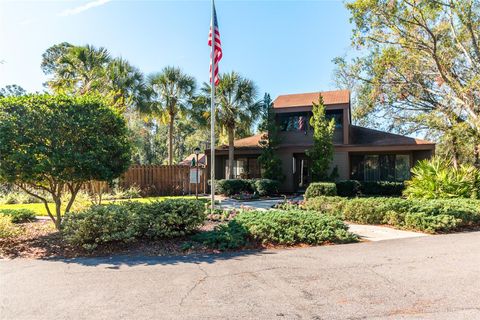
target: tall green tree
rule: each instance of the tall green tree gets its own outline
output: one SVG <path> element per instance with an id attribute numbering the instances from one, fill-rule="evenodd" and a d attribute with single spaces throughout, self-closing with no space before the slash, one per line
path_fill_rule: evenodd
<path id="1" fill-rule="evenodd" d="M 257 100 L 257 88 L 253 81 L 245 78 L 235 72 L 221 74 L 219 77 L 219 83 L 216 89 L 216 120 L 221 129 L 225 132 L 228 139 L 228 154 L 227 179 L 233 179 L 234 149 L 234 141 L 239 131 L 249 132 L 254 120 L 258 117 L 260 109 L 260 105 Z M 202 90 L 206 98 L 210 96 L 211 89 L 210 85 L 205 84 Z"/>
<path id="2" fill-rule="evenodd" d="M 124 113 L 128 109 L 135 109 L 147 101 L 147 87 L 143 74 L 123 58 L 112 58 L 107 49 L 102 47 L 98 48 L 91 45 L 77 46 L 64 42 L 48 48 L 42 56 L 41 67 L 45 74 L 52 77 L 46 83 L 49 88 L 58 93 L 75 94 L 79 95 L 97 93 L 106 97 L 109 104 Z"/>
<path id="3" fill-rule="evenodd" d="M 262 152 L 258 159 L 263 172 L 263 178 L 281 181 L 285 180 L 284 179 L 281 160 L 277 153 L 277 149 L 280 142 L 278 134 L 278 127 L 275 118 L 275 113 L 273 109 L 273 103 L 268 93 L 265 93 L 262 103 L 263 118 L 259 128 L 262 132 L 262 136 L 259 143 L 262 149 Z"/>
<path id="4" fill-rule="evenodd" d="M 196 86 L 196 82 L 194 78 L 182 72 L 180 68 L 170 66 L 165 68 L 159 73 L 153 74 L 148 77 L 148 84 L 151 94 L 151 98 L 150 105 L 147 112 L 159 118 L 161 122 L 168 124 L 168 164 L 172 166 L 174 155 L 174 138 L 175 122 L 178 117 L 183 116 L 187 113 L 191 106 Z"/>
<path id="5" fill-rule="evenodd" d="M 471 156 L 480 166 L 480 76 L 480 0 L 415 1 L 402 0 L 357 0 L 346 3 L 354 24 L 353 45 L 360 50 L 360 56 L 348 61 L 342 57 L 335 60 L 338 66 L 337 79 L 353 79 L 357 94 L 357 103 L 355 114 L 357 118 L 383 119 L 391 129 L 406 133 L 419 133 L 426 132 L 432 136 L 438 136 L 441 142 L 451 144 L 447 149 L 455 148 L 451 141 L 473 141 L 469 148 Z M 452 150 L 451 155 L 458 154 L 460 150 Z"/>
<path id="6" fill-rule="evenodd" d="M 124 118 L 116 111 L 106 105 L 103 99 L 87 96 L 28 95 L 19 97 L 0 98 L 0 179 L 17 186 L 27 193 L 41 200 L 44 204 L 48 214 L 59 230 L 63 214 L 69 212 L 82 185 L 90 180 L 112 181 L 128 169 L 131 157 L 131 148 L 128 137 L 129 133 Z M 43 195 L 49 193 L 54 203 L 54 210 L 50 209 L 49 199 Z M 65 193 L 71 196 L 66 203 L 62 205 L 62 197 Z"/>
<path id="7" fill-rule="evenodd" d="M 310 119 L 310 124 L 313 128 L 313 146 L 305 152 L 312 162 L 312 167 L 311 171 L 313 182 L 329 180 L 330 176 L 328 172 L 333 156 L 334 151 L 333 142 L 333 136 L 335 128 L 335 121 L 332 117 L 329 122 L 326 117 L 326 109 L 322 95 L 320 95 L 318 103 L 313 103 L 312 112 L 314 113 Z"/>

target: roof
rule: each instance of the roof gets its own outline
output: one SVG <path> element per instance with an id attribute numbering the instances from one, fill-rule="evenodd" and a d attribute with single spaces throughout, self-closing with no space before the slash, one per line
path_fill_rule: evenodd
<path id="1" fill-rule="evenodd" d="M 274 108 L 300 107 L 305 106 L 310 106 L 319 99 L 319 95 L 321 94 L 324 100 L 325 105 L 344 104 L 350 104 L 350 90 L 337 90 L 333 91 L 315 92 L 309 93 L 293 94 L 281 95 L 277 97 L 274 101 Z"/>
<path id="2" fill-rule="evenodd" d="M 178 164 L 181 165 L 190 166 L 192 162 L 192 160 L 195 156 L 195 154 L 193 152 Z M 198 159 L 199 165 L 205 165 L 205 162 L 206 158 L 204 153 L 200 153 L 198 156 Z"/>
<path id="3" fill-rule="evenodd" d="M 372 129 L 368 128 L 351 125 L 350 128 L 350 145 L 373 145 L 377 146 L 388 145 L 434 145 L 435 143 L 428 141 L 424 140 L 391 133 Z"/>
<path id="4" fill-rule="evenodd" d="M 253 148 L 260 147 L 259 143 L 261 139 L 261 138 L 264 133 L 260 133 L 258 134 L 244 138 L 235 140 L 234 143 L 234 148 L 238 149 L 245 148 Z M 228 145 L 223 145 L 218 148 L 219 149 L 228 149 Z"/>
<path id="5" fill-rule="evenodd" d="M 358 147 L 365 146 L 363 147 L 374 146 L 398 146 L 435 145 L 435 143 L 420 139 L 400 135 L 368 128 L 351 125 L 350 128 L 350 143 L 347 145 L 337 145 L 340 146 Z M 262 133 L 233 141 L 235 149 L 253 149 L 260 148 L 259 142 L 263 134 Z M 224 150 L 228 149 L 228 145 L 223 145 L 218 148 L 218 150 Z M 280 147 L 291 147 L 296 145 L 289 145 L 281 144 Z"/>

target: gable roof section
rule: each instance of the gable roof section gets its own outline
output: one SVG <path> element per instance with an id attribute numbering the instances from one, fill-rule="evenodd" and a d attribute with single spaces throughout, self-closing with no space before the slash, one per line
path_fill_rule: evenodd
<path id="1" fill-rule="evenodd" d="M 260 147 L 259 143 L 263 134 L 264 133 L 261 133 L 245 138 L 235 140 L 234 143 L 234 148 L 236 149 L 249 148 L 255 148 Z M 218 148 L 221 149 L 228 149 L 228 145 L 222 145 Z"/>
<path id="2" fill-rule="evenodd" d="M 391 133 L 372 129 L 368 128 L 351 125 L 350 128 L 350 145 L 367 145 L 378 146 L 401 145 L 434 145 L 435 143 L 428 141 Z"/>
<path id="3" fill-rule="evenodd" d="M 315 92 L 309 93 L 293 94 L 281 95 L 276 98 L 273 103 L 275 108 L 301 107 L 306 106 L 312 106 L 313 102 L 318 101 L 319 96 L 321 93 L 324 100 L 325 105 L 344 104 L 350 104 L 350 90 L 337 90 L 335 91 Z"/>

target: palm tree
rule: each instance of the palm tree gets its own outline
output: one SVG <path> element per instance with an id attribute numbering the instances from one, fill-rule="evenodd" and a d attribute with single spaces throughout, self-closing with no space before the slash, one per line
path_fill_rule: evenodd
<path id="1" fill-rule="evenodd" d="M 244 78 L 236 72 L 221 74 L 219 78 L 219 83 L 216 89 L 217 108 L 216 109 L 216 119 L 223 131 L 227 131 L 229 153 L 227 178 L 232 180 L 233 176 L 234 148 L 234 143 L 236 132 L 241 131 L 249 132 L 250 127 L 260 111 L 260 104 L 256 101 L 257 97 L 257 89 L 255 85 L 251 80 Z M 206 84 L 202 90 L 205 96 L 209 96 L 211 89 L 210 85 Z"/>
<path id="2" fill-rule="evenodd" d="M 153 74 L 148 77 L 148 85 L 151 96 L 151 102 L 148 112 L 153 115 L 159 117 L 162 122 L 168 124 L 168 164 L 173 165 L 173 145 L 174 129 L 176 117 L 186 112 L 192 103 L 193 96 L 196 86 L 196 82 L 194 78 L 183 73 L 180 68 L 170 66 L 165 68 L 159 73 Z"/>
<path id="3" fill-rule="evenodd" d="M 141 104 L 145 104 L 148 97 L 146 82 L 142 73 L 138 69 L 134 67 L 127 61 L 121 58 L 114 58 L 108 65 L 105 74 L 105 86 L 100 89 L 109 99 L 114 107 L 123 112 L 130 108 L 137 107 L 135 108 L 142 109 Z"/>
<path id="4" fill-rule="evenodd" d="M 53 79 L 46 84 L 55 91 L 61 91 L 69 93 L 85 94 L 103 87 L 105 83 L 105 75 L 108 65 L 111 60 L 110 55 L 104 47 L 96 48 L 90 45 L 85 46 L 73 46 L 65 50 L 64 52 L 57 60 L 58 65 L 55 70 Z"/>

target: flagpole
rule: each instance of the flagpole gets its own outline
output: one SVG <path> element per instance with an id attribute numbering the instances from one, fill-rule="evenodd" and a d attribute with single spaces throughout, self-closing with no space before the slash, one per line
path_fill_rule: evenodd
<path id="1" fill-rule="evenodd" d="M 211 207 L 212 213 L 214 212 L 215 198 L 215 63 L 214 59 L 215 49 L 215 39 L 216 35 L 214 23 L 214 0 L 212 0 L 211 17 L 212 17 L 211 24 L 212 39 L 211 52 L 211 107 L 211 161 L 210 160 L 211 166 Z"/>

